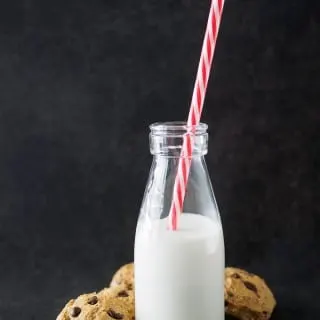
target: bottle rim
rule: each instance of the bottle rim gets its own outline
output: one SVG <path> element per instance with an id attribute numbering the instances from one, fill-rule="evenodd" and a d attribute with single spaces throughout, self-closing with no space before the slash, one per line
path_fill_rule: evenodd
<path id="1" fill-rule="evenodd" d="M 149 127 L 152 135 L 182 135 L 187 133 L 191 133 L 195 135 L 199 135 L 207 133 L 208 125 L 204 123 L 200 123 L 196 125 L 188 125 L 187 122 L 181 121 L 169 121 L 167 122 L 158 122 L 152 123 Z"/>

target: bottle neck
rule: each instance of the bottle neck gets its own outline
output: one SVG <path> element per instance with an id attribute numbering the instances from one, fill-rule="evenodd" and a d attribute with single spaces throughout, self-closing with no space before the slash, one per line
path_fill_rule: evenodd
<path id="1" fill-rule="evenodd" d="M 172 203 L 174 192 L 174 187 L 179 167 L 180 157 L 164 155 L 158 153 L 154 155 L 148 181 L 142 206 L 142 212 L 151 219 L 164 218 L 169 215 Z M 204 157 L 201 153 L 196 153 L 192 158 L 191 164 L 186 186 L 186 193 L 183 204 L 183 212 L 192 213 L 198 213 L 209 216 L 215 214 L 215 204 L 210 181 Z"/>
<path id="2" fill-rule="evenodd" d="M 208 135 L 206 131 L 207 127 L 204 123 L 197 126 L 189 127 L 184 123 L 176 122 L 168 122 L 166 123 L 157 123 L 150 126 L 151 130 L 150 137 L 150 153 L 156 157 L 178 158 L 180 157 L 184 141 L 186 135 L 190 135 L 192 140 L 193 148 L 192 155 L 187 156 L 196 157 L 203 156 L 207 154 L 208 146 Z"/>

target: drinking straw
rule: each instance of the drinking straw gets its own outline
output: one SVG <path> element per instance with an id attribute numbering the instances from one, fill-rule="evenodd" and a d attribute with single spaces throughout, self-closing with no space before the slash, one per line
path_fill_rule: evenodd
<path id="1" fill-rule="evenodd" d="M 169 228 L 172 230 L 177 230 L 179 217 L 182 212 L 183 206 L 191 163 L 193 148 L 193 136 L 195 128 L 199 124 L 205 98 L 206 91 L 214 54 L 224 5 L 224 0 L 212 0 L 205 34 L 194 88 L 187 124 L 187 133 L 184 135 L 184 139 L 173 190 L 173 195 L 172 202 L 169 214 Z"/>

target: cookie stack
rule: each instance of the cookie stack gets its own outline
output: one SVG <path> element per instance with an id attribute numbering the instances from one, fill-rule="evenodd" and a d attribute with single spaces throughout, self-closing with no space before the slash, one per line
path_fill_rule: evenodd
<path id="1" fill-rule="evenodd" d="M 109 288 L 106 288 L 97 293 L 84 294 L 75 299 L 69 301 L 58 316 L 56 320 L 112 320 L 116 319 L 131 320 L 135 320 L 134 297 L 134 266 L 132 262 L 121 267 L 114 275 Z M 241 320 L 268 320 L 271 316 L 276 304 L 274 296 L 263 279 L 258 276 L 241 269 L 235 268 L 225 268 L 225 305 L 226 313 L 235 317 Z"/>

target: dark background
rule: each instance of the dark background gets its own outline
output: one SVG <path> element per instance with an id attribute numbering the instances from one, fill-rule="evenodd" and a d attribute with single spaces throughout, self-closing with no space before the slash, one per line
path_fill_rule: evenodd
<path id="1" fill-rule="evenodd" d="M 151 160 L 148 147 L 148 124 L 155 121 L 184 120 L 187 114 L 210 1 L 174 0 L 111 1 L 105 0 L 50 1 L 26 0 L 0 2 L 0 319 L 54 319 L 67 300 L 81 293 L 99 289 L 108 283 L 113 272 L 122 264 L 132 260 L 135 226 Z M 210 126 L 210 140 L 207 161 L 224 225 L 226 246 L 227 264 L 243 267 L 264 277 L 274 292 L 279 303 L 273 319 L 318 319 L 320 310 L 318 299 L 320 288 L 319 266 L 319 221 L 320 87 L 319 83 L 320 51 L 319 1 L 296 0 L 227 0 L 215 57 L 214 70 L 210 80 L 203 118 Z"/>

